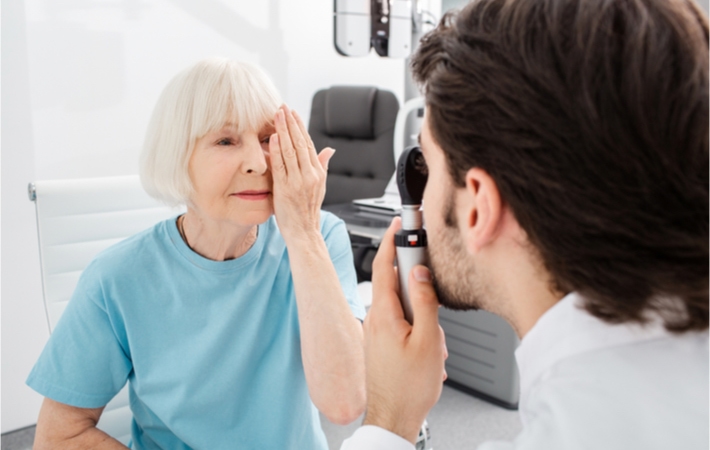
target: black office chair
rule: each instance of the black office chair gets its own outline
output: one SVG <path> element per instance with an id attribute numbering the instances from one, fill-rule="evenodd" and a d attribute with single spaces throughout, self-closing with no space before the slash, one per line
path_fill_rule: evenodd
<path id="1" fill-rule="evenodd" d="M 323 206 L 349 202 L 355 199 L 381 197 L 395 169 L 393 150 L 395 122 L 400 105 L 393 93 L 368 86 L 334 86 L 316 92 L 313 98 L 309 126 L 309 132 L 318 151 L 325 147 L 335 148 L 336 152 L 330 161 L 324 202 Z M 367 238 L 351 236 L 358 282 L 369 281 L 371 277 L 371 265 L 376 249 Z"/>
<path id="2" fill-rule="evenodd" d="M 353 199 L 379 197 L 383 195 L 387 184 L 393 174 L 395 166 L 393 151 L 394 126 L 399 107 L 398 101 L 393 93 L 370 86 L 335 86 L 316 92 L 313 98 L 309 126 L 309 132 L 317 149 L 331 147 L 337 150 L 330 162 L 324 205 L 349 202 Z"/>

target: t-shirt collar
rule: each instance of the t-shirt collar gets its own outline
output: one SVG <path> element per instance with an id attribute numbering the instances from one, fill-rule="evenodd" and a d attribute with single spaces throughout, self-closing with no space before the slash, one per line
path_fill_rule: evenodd
<path id="1" fill-rule="evenodd" d="M 198 254 L 188 247 L 182 238 L 178 229 L 176 221 L 178 216 L 165 222 L 166 230 L 173 247 L 181 256 L 195 266 L 205 270 L 214 272 L 231 273 L 236 270 L 246 267 L 252 264 L 257 260 L 263 249 L 271 227 L 273 226 L 274 216 L 272 215 L 265 223 L 258 225 L 257 239 L 245 254 L 235 259 L 224 261 L 214 261 L 206 258 Z"/>

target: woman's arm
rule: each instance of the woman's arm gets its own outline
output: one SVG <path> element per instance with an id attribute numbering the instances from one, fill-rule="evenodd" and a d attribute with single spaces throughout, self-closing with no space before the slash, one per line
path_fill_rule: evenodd
<path id="1" fill-rule="evenodd" d="M 271 167 L 274 180 L 274 210 L 279 227 L 287 246 L 296 295 L 301 333 L 301 348 L 305 374 L 311 398 L 320 411 L 331 421 L 338 424 L 350 423 L 363 412 L 365 404 L 365 375 L 362 325 L 351 313 L 320 229 L 320 209 L 324 196 L 328 161 L 335 150 L 325 149 L 318 155 L 302 121 L 284 106 L 277 113 L 275 119 L 276 134 L 272 135 L 270 142 Z"/>
<path id="2" fill-rule="evenodd" d="M 322 235 L 305 237 L 297 242 L 292 242 L 288 248 L 295 289 L 301 333 L 302 358 L 310 394 L 314 403 L 331 422 L 342 425 L 352 422 L 365 410 L 365 383 L 363 335 L 361 322 L 354 317 L 345 297 L 337 274 Z"/>
<path id="3" fill-rule="evenodd" d="M 54 450 L 59 449 L 124 449 L 128 448 L 95 427 L 104 409 L 104 407 L 91 409 L 74 407 L 45 398 L 41 408 L 37 424 L 33 449 L 37 450 L 50 449 Z"/>

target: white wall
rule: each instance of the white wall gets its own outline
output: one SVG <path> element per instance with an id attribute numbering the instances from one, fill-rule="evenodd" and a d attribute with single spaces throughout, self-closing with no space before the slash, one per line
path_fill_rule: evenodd
<path id="1" fill-rule="evenodd" d="M 333 84 L 371 84 L 393 91 L 401 99 L 403 94 L 404 62 L 371 56 L 357 59 L 338 56 L 332 47 L 332 0 L 288 0 L 80 0 L 58 2 L 51 0 L 2 0 L 2 229 L 2 372 L 1 427 L 3 433 L 35 423 L 41 398 L 23 384 L 48 335 L 42 305 L 33 205 L 27 198 L 26 185 L 31 180 L 118 175 L 136 173 L 139 148 L 150 112 L 163 86 L 177 71 L 206 56 L 221 55 L 257 62 L 268 70 L 287 103 L 308 118 L 313 92 Z"/>
<path id="2" fill-rule="evenodd" d="M 1 143 L 2 153 L 0 214 L 2 283 L 0 293 L 2 301 L 2 360 L 1 364 L 2 390 L 1 419 L 3 432 L 33 422 L 29 415 L 35 415 L 41 400 L 22 384 L 22 379 L 38 355 L 48 335 L 41 300 L 38 253 L 35 235 L 34 209 L 26 194 L 27 183 L 34 178 L 34 155 L 25 36 L 24 10 L 21 2 L 3 0 L 0 29 L 2 41 L 2 118 Z"/>

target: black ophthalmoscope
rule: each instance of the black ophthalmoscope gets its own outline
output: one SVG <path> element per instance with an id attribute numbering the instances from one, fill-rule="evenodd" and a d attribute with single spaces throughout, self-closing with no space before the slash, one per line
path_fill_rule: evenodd
<path id="1" fill-rule="evenodd" d="M 409 323 L 413 323 L 413 314 L 408 291 L 408 281 L 410 273 L 414 266 L 427 264 L 427 237 L 426 232 L 423 228 L 421 207 L 424 189 L 427 181 L 428 171 L 421 151 L 418 145 L 406 148 L 399 158 L 396 170 L 397 184 L 401 198 L 402 208 L 401 214 L 402 222 L 402 228 L 395 234 L 395 241 L 401 300 L 405 318 Z"/>

